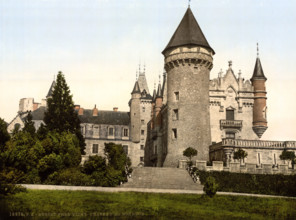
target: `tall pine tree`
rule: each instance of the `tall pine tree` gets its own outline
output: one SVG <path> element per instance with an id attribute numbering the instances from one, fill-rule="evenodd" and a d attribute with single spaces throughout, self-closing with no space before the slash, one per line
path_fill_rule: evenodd
<path id="1" fill-rule="evenodd" d="M 76 135 L 79 140 L 80 149 L 82 154 L 84 154 L 85 144 L 84 138 L 81 133 L 80 125 L 80 121 L 77 114 L 74 109 L 74 105 L 70 91 L 69 87 L 67 85 L 64 75 L 59 71 L 57 78 L 55 86 L 53 91 L 52 96 L 47 99 L 47 105 L 48 107 L 44 117 L 44 121 L 48 130 L 55 130 L 59 132 L 68 131 Z"/>

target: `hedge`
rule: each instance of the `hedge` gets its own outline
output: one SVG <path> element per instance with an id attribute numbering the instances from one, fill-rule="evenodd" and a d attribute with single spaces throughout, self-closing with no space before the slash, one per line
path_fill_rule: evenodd
<path id="1" fill-rule="evenodd" d="M 284 196 L 291 196 L 296 197 L 296 175 L 286 175 L 278 174 L 274 175 L 268 174 L 254 174 L 240 173 L 220 172 L 214 171 L 210 172 L 204 171 L 199 171 L 199 176 L 201 184 L 205 184 L 207 177 L 211 176 L 214 177 L 219 186 L 218 187 L 218 191 L 231 192 L 249 193 L 258 194 L 279 195 Z"/>

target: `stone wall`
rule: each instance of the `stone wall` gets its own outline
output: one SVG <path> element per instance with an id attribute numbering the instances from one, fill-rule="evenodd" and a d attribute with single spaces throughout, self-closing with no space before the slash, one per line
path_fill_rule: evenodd
<path id="1" fill-rule="evenodd" d="M 229 167 L 227 167 L 223 166 L 223 162 L 221 161 L 212 161 L 212 166 L 207 166 L 207 162 L 205 161 L 199 161 L 197 160 L 195 165 L 199 170 L 208 171 L 226 171 L 236 173 L 241 173 L 262 174 L 280 174 L 291 175 L 296 174 L 296 170 L 288 167 L 288 164 L 280 164 L 277 166 L 272 165 L 274 164 L 261 164 L 259 167 L 257 164 L 251 163 L 246 163 L 242 165 L 241 166 L 239 162 L 230 162 Z M 179 162 L 184 165 L 184 160 Z M 184 168 L 184 166 L 183 165 L 179 168 Z"/>

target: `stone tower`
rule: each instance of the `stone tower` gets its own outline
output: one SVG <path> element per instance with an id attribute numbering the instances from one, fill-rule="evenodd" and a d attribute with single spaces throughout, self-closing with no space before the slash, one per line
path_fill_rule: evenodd
<path id="1" fill-rule="evenodd" d="M 264 74 L 259 57 L 259 55 L 257 52 L 257 57 L 253 74 L 251 81 L 254 88 L 254 95 L 253 116 L 253 130 L 257 135 L 260 139 L 261 137 L 268 127 L 267 126 L 267 120 L 266 113 L 267 115 L 266 98 L 267 100 L 266 94 L 266 90 L 265 83 L 267 79 Z M 258 47 L 257 50 L 258 52 Z"/>
<path id="2" fill-rule="evenodd" d="M 168 44 L 162 53 L 165 57 L 165 69 L 167 73 L 167 150 L 167 154 L 163 166 L 171 166 L 176 167 L 178 164 L 178 160 L 183 159 L 183 151 L 189 147 L 195 148 L 198 152 L 197 159 L 202 160 L 208 160 L 209 156 L 208 148 L 211 143 L 209 104 L 209 75 L 213 65 L 213 56 L 215 53 L 207 41 L 192 12 L 189 7 Z"/>
<path id="3" fill-rule="evenodd" d="M 131 140 L 136 143 L 140 142 L 140 136 L 141 124 L 140 113 L 141 93 L 138 81 L 136 81 L 132 92 L 131 95 L 130 106 L 130 110 L 131 128 Z"/>

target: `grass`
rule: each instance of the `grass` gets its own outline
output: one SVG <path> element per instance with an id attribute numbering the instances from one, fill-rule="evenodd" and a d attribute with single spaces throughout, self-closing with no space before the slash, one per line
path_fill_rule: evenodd
<path id="1" fill-rule="evenodd" d="M 43 219 L 56 219 L 60 216 L 60 219 L 65 219 L 65 215 L 68 219 L 92 219 L 99 217 L 105 219 L 131 219 L 129 218 L 138 219 L 296 219 L 296 200 L 292 199 L 274 198 L 266 198 L 235 196 L 223 196 L 217 195 L 213 198 L 209 198 L 203 195 L 183 194 L 165 194 L 143 193 L 130 192 L 110 193 L 79 191 L 61 191 L 39 190 L 28 190 L 27 194 L 24 192 L 6 197 L 0 197 L 0 207 L 6 210 L 6 215 L 30 215 L 39 216 Z M 2 217 L 4 215 L 2 209 Z"/>

